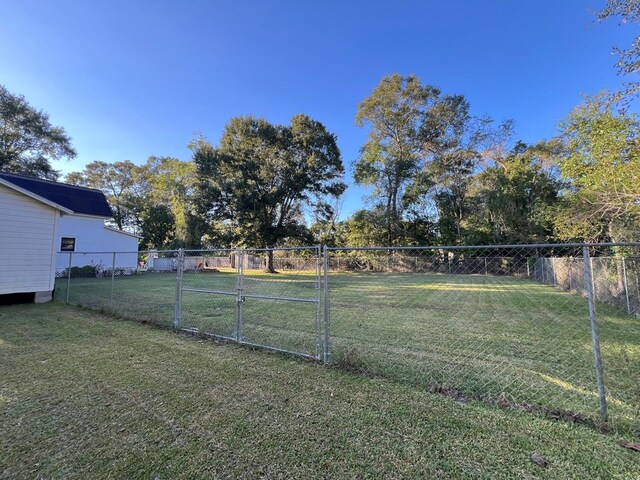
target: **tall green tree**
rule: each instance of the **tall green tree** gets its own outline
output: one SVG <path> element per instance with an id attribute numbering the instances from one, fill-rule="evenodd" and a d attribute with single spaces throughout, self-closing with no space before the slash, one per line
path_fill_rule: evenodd
<path id="1" fill-rule="evenodd" d="M 314 212 L 314 220 L 311 227 L 312 240 L 314 244 L 326 245 L 332 247 L 341 244 L 344 229 L 339 220 L 341 207 L 341 202 L 340 198 L 335 198 L 334 202 L 330 210 L 319 209 Z"/>
<path id="2" fill-rule="evenodd" d="M 373 197 L 385 210 L 384 222 L 387 230 L 387 243 L 394 244 L 401 238 L 400 226 L 403 213 L 403 193 L 415 174 L 420 171 L 425 152 L 426 138 L 431 134 L 430 142 L 435 144 L 437 133 L 425 128 L 429 118 L 429 113 L 440 101 L 440 90 L 430 85 L 423 85 L 418 77 L 412 75 L 405 77 L 395 74 L 384 78 L 368 97 L 359 104 L 355 123 L 360 127 L 367 125 L 369 129 L 368 137 L 355 164 L 354 178 L 357 184 L 373 187 Z"/>
<path id="3" fill-rule="evenodd" d="M 615 113 L 604 95 L 599 95 L 578 106 L 561 125 L 564 150 L 557 160 L 561 173 L 568 183 L 556 220 L 556 228 L 561 239 L 619 241 L 636 239 L 639 232 L 640 220 L 640 124 L 634 114 Z"/>
<path id="4" fill-rule="evenodd" d="M 143 238 L 141 245 L 144 249 L 160 249 L 169 245 L 175 239 L 175 228 L 176 224 L 175 219 L 169 207 L 161 204 L 159 205 L 151 205 L 142 213 L 141 234 Z"/>
<path id="5" fill-rule="evenodd" d="M 152 205 L 166 205 L 170 210 L 175 222 L 174 236 L 173 240 L 175 245 L 197 248 L 201 247 L 205 227 L 201 217 L 197 215 L 196 208 L 194 202 L 195 188 L 197 176 L 195 163 L 191 161 L 184 161 L 170 157 L 158 157 L 152 156 L 140 167 L 141 175 L 148 184 L 148 199 Z"/>
<path id="6" fill-rule="evenodd" d="M 440 242 L 461 244 L 464 235 L 463 228 L 469 210 L 468 191 L 470 183 L 481 162 L 503 139 L 504 135 L 510 131 L 511 122 L 506 122 L 497 128 L 491 119 L 471 116 L 468 102 L 462 95 L 444 95 L 435 87 L 422 84 L 416 76 L 403 77 L 396 74 L 384 78 L 367 99 L 360 103 L 356 120 L 359 126 L 367 124 L 369 128 L 368 138 L 355 165 L 355 179 L 358 184 L 373 187 L 372 196 L 376 207 L 382 207 L 385 212 L 383 225 L 387 230 L 387 244 L 412 242 L 411 234 L 420 235 L 413 240 L 425 241 L 431 238 L 434 222 L 438 223 Z"/>
<path id="7" fill-rule="evenodd" d="M 437 136 L 431 133 L 430 152 L 424 170 L 433 185 L 435 204 L 437 208 L 440 238 L 443 243 L 464 243 L 464 223 L 470 211 L 468 192 L 472 179 L 482 160 L 485 143 L 489 137 L 488 128 L 492 121 L 488 119 L 472 118 L 468 101 L 463 96 L 454 96 L 449 98 L 430 113 L 428 122 L 425 128 L 428 132 L 436 132 Z"/>
<path id="8" fill-rule="evenodd" d="M 140 168 L 130 161 L 126 161 L 110 163 L 99 161 L 88 163 L 83 171 L 70 173 L 66 177 L 66 182 L 78 185 L 98 189 L 104 193 L 112 209 L 114 222 L 118 229 L 122 230 L 126 228 L 135 229 L 140 225 L 142 212 L 146 207 L 145 201 L 148 190 L 145 185 Z"/>
<path id="9" fill-rule="evenodd" d="M 553 169 L 553 163 L 559 147 L 556 141 L 544 142 L 531 146 L 518 142 L 510 153 L 477 175 L 474 180 L 471 193 L 472 205 L 472 213 L 469 227 L 474 238 L 474 243 L 538 243 L 547 241 L 553 238 L 553 212 L 557 205 L 561 183 Z"/>
<path id="10" fill-rule="evenodd" d="M 0 84 L 0 171 L 25 174 L 53 180 L 58 179 L 58 173 L 50 163 L 64 158 L 71 159 L 76 157 L 76 152 L 71 144 L 71 140 L 63 128 L 51 125 L 48 114 L 31 106 L 23 96 L 10 93 L 4 86 Z"/>
<path id="11" fill-rule="evenodd" d="M 374 246 L 383 245 L 388 241 L 387 232 L 379 226 L 385 221 L 386 211 L 382 205 L 370 209 L 361 209 L 354 212 L 349 219 L 345 221 L 345 234 L 344 236 L 345 246 Z"/>
<path id="12" fill-rule="evenodd" d="M 211 223 L 222 221 L 232 224 L 236 241 L 244 245 L 271 248 L 282 244 L 285 240 L 305 237 L 308 233 L 302 214 L 303 208 L 322 209 L 328 212 L 332 210 L 330 199 L 341 195 L 347 186 L 341 181 L 344 170 L 335 136 L 320 123 L 304 115 L 295 115 L 289 125 L 273 125 L 265 120 L 249 116 L 232 118 L 226 125 L 219 146 L 215 147 L 200 136 L 190 144 L 198 176 L 198 204 Z M 266 271 L 273 272 L 273 256 L 270 250 Z"/>

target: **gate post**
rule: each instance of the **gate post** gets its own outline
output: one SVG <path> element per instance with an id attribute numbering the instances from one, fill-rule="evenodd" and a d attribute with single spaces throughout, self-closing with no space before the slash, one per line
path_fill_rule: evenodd
<path id="1" fill-rule="evenodd" d="M 69 252 L 69 259 L 67 273 L 67 285 L 66 300 L 65 304 L 69 304 L 70 295 L 71 277 L 72 261 L 73 251 Z"/>
<path id="2" fill-rule="evenodd" d="M 598 392 L 600 409 L 600 416 L 602 421 L 606 422 L 608 417 L 607 412 L 606 395 L 602 367 L 601 355 L 598 329 L 596 319 L 596 313 L 594 295 L 594 287 L 592 279 L 592 263 L 589 254 L 589 250 L 587 246 L 583 246 L 583 258 L 585 277 L 585 281 L 588 293 L 588 303 L 591 329 L 595 368 L 596 374 L 596 380 Z"/>
<path id="3" fill-rule="evenodd" d="M 324 331 L 323 354 L 324 363 L 327 364 L 330 362 L 330 303 L 329 280 L 329 251 L 327 246 L 325 244 L 323 251 L 323 263 L 324 303 L 323 311 L 324 315 L 323 321 Z"/>
<path id="4" fill-rule="evenodd" d="M 236 283 L 236 319 L 235 338 L 237 343 L 242 343 L 243 337 L 242 331 L 243 315 L 242 304 L 244 300 L 243 295 L 243 274 L 245 258 L 244 252 L 241 250 L 237 250 L 236 255 L 237 272 Z"/>
<path id="5" fill-rule="evenodd" d="M 316 259 L 316 301 L 317 299 L 316 308 L 316 353 L 315 357 L 318 362 L 321 358 L 321 322 L 320 318 L 321 312 L 321 295 L 322 271 L 323 267 L 322 258 L 322 247 L 318 245 L 315 249 Z"/>
<path id="6" fill-rule="evenodd" d="M 184 249 L 180 248 L 178 251 L 177 265 L 176 288 L 176 299 L 175 306 L 174 327 L 179 328 L 182 323 L 182 290 L 183 282 L 184 260 Z"/>
<path id="7" fill-rule="evenodd" d="M 627 310 L 628 313 L 631 314 L 630 300 L 628 288 L 626 265 L 625 258 L 623 255 L 622 260 L 623 279 L 625 294 Z"/>
<path id="8" fill-rule="evenodd" d="M 116 252 L 113 252 L 112 260 L 111 279 L 111 287 L 110 304 L 110 308 L 113 309 L 114 293 L 115 272 L 116 258 Z"/>

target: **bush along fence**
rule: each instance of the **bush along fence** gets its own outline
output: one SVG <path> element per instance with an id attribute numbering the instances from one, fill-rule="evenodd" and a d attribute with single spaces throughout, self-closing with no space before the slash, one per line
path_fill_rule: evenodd
<path id="1" fill-rule="evenodd" d="M 458 398 L 471 398 L 572 419 L 637 428 L 640 424 L 640 333 L 638 279 L 640 272 L 640 243 L 590 244 L 424 247 L 227 249 L 59 254 L 56 298 L 65 302 L 238 343 L 286 352 L 364 373 L 387 377 Z"/>

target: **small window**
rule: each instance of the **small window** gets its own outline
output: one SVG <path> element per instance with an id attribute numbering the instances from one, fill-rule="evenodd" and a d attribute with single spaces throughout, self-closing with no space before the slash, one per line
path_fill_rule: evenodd
<path id="1" fill-rule="evenodd" d="M 76 239 L 72 237 L 62 237 L 61 240 L 61 244 L 60 251 L 71 251 L 71 252 L 75 251 L 75 241 Z"/>

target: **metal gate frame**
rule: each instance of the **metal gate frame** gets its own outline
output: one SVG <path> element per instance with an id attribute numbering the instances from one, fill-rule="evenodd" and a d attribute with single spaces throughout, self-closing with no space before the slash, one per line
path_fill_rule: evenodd
<path id="1" fill-rule="evenodd" d="M 185 249 L 179 249 L 177 260 L 177 273 L 174 327 L 179 330 L 191 333 L 198 333 L 214 338 L 234 342 L 239 344 L 298 356 L 318 361 L 323 360 L 328 362 L 328 325 L 324 326 L 324 336 L 321 324 L 323 297 L 326 301 L 326 274 L 322 251 L 320 246 L 312 247 L 296 247 L 241 249 L 216 249 L 216 251 L 225 251 L 237 256 L 236 285 L 235 291 L 200 288 L 188 288 L 184 286 L 184 269 Z M 243 305 L 247 299 L 260 299 L 290 302 L 312 303 L 316 305 L 315 314 L 316 345 L 315 354 L 311 354 L 245 340 L 243 333 L 244 320 L 243 311 Z M 315 298 L 306 298 L 253 294 L 246 293 L 244 287 L 244 266 L 247 250 L 251 252 L 314 250 L 316 262 L 316 277 Z M 232 296 L 236 298 L 236 327 L 232 336 L 223 335 L 204 332 L 196 328 L 183 328 L 182 307 L 183 292 L 194 292 L 215 295 Z M 328 322 L 328 317 L 325 312 L 324 321 Z M 189 252 L 196 252 L 199 250 L 189 250 Z"/>

